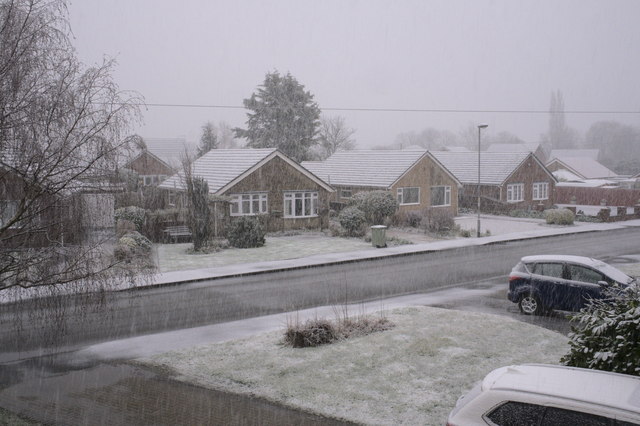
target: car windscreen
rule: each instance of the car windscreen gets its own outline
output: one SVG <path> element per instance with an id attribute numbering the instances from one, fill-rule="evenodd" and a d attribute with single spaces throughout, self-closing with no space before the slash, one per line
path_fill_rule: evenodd
<path id="1" fill-rule="evenodd" d="M 610 278 L 620 283 L 624 284 L 628 284 L 632 282 L 633 278 L 629 277 L 629 276 L 618 269 L 603 262 L 596 265 L 597 269 L 606 275 Z"/>

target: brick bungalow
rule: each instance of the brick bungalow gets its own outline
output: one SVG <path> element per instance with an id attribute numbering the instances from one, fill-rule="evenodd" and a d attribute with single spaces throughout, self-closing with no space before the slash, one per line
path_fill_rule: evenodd
<path id="1" fill-rule="evenodd" d="M 424 150 L 355 150 L 337 152 L 324 161 L 302 162 L 303 166 L 337 189 L 331 198 L 337 209 L 343 207 L 355 193 L 364 191 L 383 190 L 392 192 L 399 200 L 399 212 L 421 212 L 429 208 L 448 210 L 453 216 L 457 215 L 458 207 L 458 192 L 461 182 L 429 152 Z"/>
<path id="2" fill-rule="evenodd" d="M 488 212 L 502 212 L 519 209 L 525 210 L 550 208 L 554 203 L 554 195 L 556 180 L 554 176 L 532 152 L 481 152 L 480 159 L 480 182 L 481 210 Z M 460 199 L 460 206 L 475 209 L 477 205 L 478 189 L 478 152 L 450 152 L 440 151 L 431 153 L 463 183 Z"/>

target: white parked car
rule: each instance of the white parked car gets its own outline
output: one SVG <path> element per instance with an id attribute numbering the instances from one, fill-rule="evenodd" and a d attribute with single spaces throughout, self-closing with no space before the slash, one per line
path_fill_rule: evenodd
<path id="1" fill-rule="evenodd" d="M 468 393 L 459 399 L 448 419 L 447 426 L 497 425 L 502 426 L 601 426 L 621 426 L 640 425 L 640 377 L 594 370 L 552 365 L 526 364 L 499 368 L 490 373 Z"/>

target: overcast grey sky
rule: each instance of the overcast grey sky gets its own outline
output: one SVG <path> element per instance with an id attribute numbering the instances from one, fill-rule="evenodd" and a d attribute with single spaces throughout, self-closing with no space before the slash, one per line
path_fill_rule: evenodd
<path id="1" fill-rule="evenodd" d="M 270 71 L 289 72 L 312 93 L 321 108 L 360 108 L 481 111 L 548 110 L 551 90 L 562 90 L 567 110 L 640 111 L 640 0 L 415 0 L 228 0 L 72 0 L 69 9 L 75 45 L 81 60 L 89 65 L 100 61 L 104 55 L 118 59 L 115 78 L 122 89 L 138 90 L 149 104 L 242 105 Z M 360 148 L 392 143 L 398 133 L 433 127 L 457 132 L 470 123 L 488 122 L 490 132 L 509 131 L 532 143 L 547 129 L 548 114 L 480 112 L 459 112 L 455 113 L 324 111 L 329 115 L 343 115 L 353 129 Z M 240 109 L 210 108 L 148 107 L 138 133 L 147 137 L 183 137 L 197 141 L 203 122 L 225 120 L 233 126 L 245 126 L 246 112 Z M 612 119 L 640 126 L 640 114 L 567 114 L 567 124 L 583 133 L 593 121 Z"/>

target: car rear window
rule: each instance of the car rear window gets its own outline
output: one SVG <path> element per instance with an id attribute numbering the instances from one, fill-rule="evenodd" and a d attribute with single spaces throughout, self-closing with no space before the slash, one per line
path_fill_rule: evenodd
<path id="1" fill-rule="evenodd" d="M 487 414 L 486 417 L 488 419 L 494 424 L 502 426 L 536 426 L 540 423 L 540 418 L 546 407 L 538 405 L 512 401 L 508 401 Z"/>
<path id="2" fill-rule="evenodd" d="M 563 263 L 537 263 L 534 268 L 533 274 L 542 275 L 557 278 L 563 278 Z"/>

